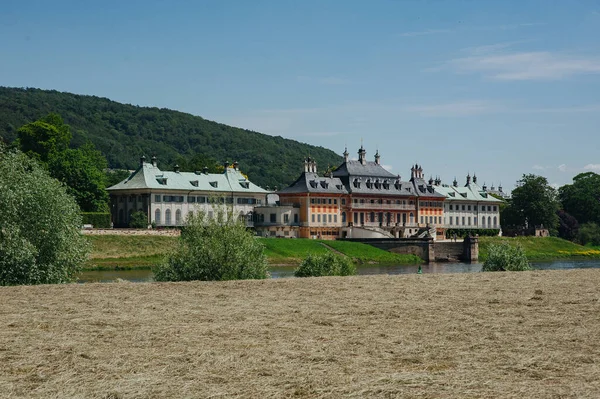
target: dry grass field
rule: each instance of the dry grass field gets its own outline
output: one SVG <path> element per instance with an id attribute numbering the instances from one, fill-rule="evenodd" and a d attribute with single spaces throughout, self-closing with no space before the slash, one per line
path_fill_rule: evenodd
<path id="1" fill-rule="evenodd" d="M 346 397 L 369 398 L 599 398 L 600 390 L 600 270 L 584 270 L 505 273 L 445 274 L 268 280 L 215 283 L 126 283 L 0 288 L 0 398 L 216 398 L 235 397 L 256 398 L 337 398 Z"/>

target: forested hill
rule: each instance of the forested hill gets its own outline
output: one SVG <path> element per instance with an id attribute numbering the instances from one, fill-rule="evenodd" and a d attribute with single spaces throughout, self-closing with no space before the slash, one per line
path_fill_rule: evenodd
<path id="1" fill-rule="evenodd" d="M 303 160 L 308 154 L 317 161 L 319 170 L 325 170 L 328 165 L 337 166 L 342 158 L 331 150 L 243 129 L 229 126 L 177 111 L 129 105 L 94 96 L 82 95 L 47 90 L 0 87 L 0 137 L 10 142 L 15 139 L 18 128 L 25 124 L 36 120 L 51 112 L 59 114 L 70 127 L 73 134 L 72 146 L 77 147 L 90 140 L 106 157 L 110 167 L 130 169 L 137 167 L 141 155 L 151 156 L 156 155 L 159 159 L 159 167 L 170 171 L 176 162 L 183 163 L 193 157 L 224 162 L 238 161 L 241 169 L 253 181 L 262 186 L 281 187 L 294 181 L 302 170 Z"/>

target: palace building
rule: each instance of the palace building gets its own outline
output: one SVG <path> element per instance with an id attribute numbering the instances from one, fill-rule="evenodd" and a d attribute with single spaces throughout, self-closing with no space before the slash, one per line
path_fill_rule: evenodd
<path id="1" fill-rule="evenodd" d="M 142 157 L 138 168 L 128 178 L 117 184 L 108 188 L 112 220 L 115 227 L 127 227 L 133 212 L 140 211 L 146 213 L 149 225 L 164 226 L 178 226 L 183 225 L 188 214 L 203 211 L 209 218 L 215 216 L 216 208 L 221 204 L 231 206 L 234 214 L 246 219 L 252 225 L 254 207 L 263 204 L 266 200 L 267 191 L 249 181 L 239 170 L 237 163 L 224 165 L 224 172 L 219 174 L 208 173 L 207 168 L 201 172 L 180 172 L 177 165 L 173 171 L 164 171 L 158 168 L 156 156 L 149 163 Z"/>

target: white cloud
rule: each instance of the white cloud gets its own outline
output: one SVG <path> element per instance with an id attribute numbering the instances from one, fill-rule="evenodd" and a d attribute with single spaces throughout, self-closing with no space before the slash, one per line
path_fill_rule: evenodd
<path id="1" fill-rule="evenodd" d="M 499 54 L 479 54 L 475 53 L 471 56 L 451 60 L 445 65 L 458 73 L 479 73 L 487 77 L 498 80 L 557 80 L 580 74 L 591 74 L 600 73 L 600 57 L 580 56 L 546 52 L 514 52 Z"/>
<path id="2" fill-rule="evenodd" d="M 535 164 L 537 165 L 535 165 L 531 168 L 535 170 L 539 170 L 541 171 L 546 170 L 546 167 L 539 165 Z"/>
<path id="3" fill-rule="evenodd" d="M 566 164 L 562 164 L 558 166 L 558 170 L 561 172 L 566 172 L 567 168 L 567 165 Z"/>
<path id="4" fill-rule="evenodd" d="M 589 164 L 585 166 L 584 165 L 584 170 L 599 171 L 600 171 L 600 164 Z"/>

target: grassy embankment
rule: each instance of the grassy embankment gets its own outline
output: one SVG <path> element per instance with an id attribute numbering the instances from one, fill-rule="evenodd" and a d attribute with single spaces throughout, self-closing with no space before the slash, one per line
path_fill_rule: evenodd
<path id="1" fill-rule="evenodd" d="M 521 245 L 523 248 L 527 257 L 531 261 L 538 261 L 571 258 L 600 258 L 600 250 L 596 248 L 578 245 L 569 241 L 554 237 L 517 237 L 513 238 L 503 237 L 479 237 L 480 261 L 484 261 L 487 257 L 488 249 L 490 244 L 497 244 L 503 241 Z"/>
<path id="2" fill-rule="evenodd" d="M 160 262 L 165 255 L 176 247 L 177 237 L 151 236 L 130 236 L 106 235 L 104 236 L 88 236 L 93 248 L 90 260 L 87 265 L 87 269 L 98 270 L 148 268 Z M 358 243 L 326 241 L 303 239 L 280 239 L 258 238 L 265 246 L 265 253 L 271 265 L 297 265 L 309 254 L 326 253 L 330 248 L 351 258 L 358 263 L 382 263 L 409 264 L 422 263 L 421 259 L 415 256 L 395 254 L 375 248 L 365 244 Z"/>
<path id="3" fill-rule="evenodd" d="M 15 398 L 284 398 L 596 398 L 600 397 L 600 340 L 595 338 L 600 330 L 599 303 L 600 269 L 491 273 L 335 277 L 246 281 L 137 284 L 123 283 L 0 287 L 0 397 Z"/>

